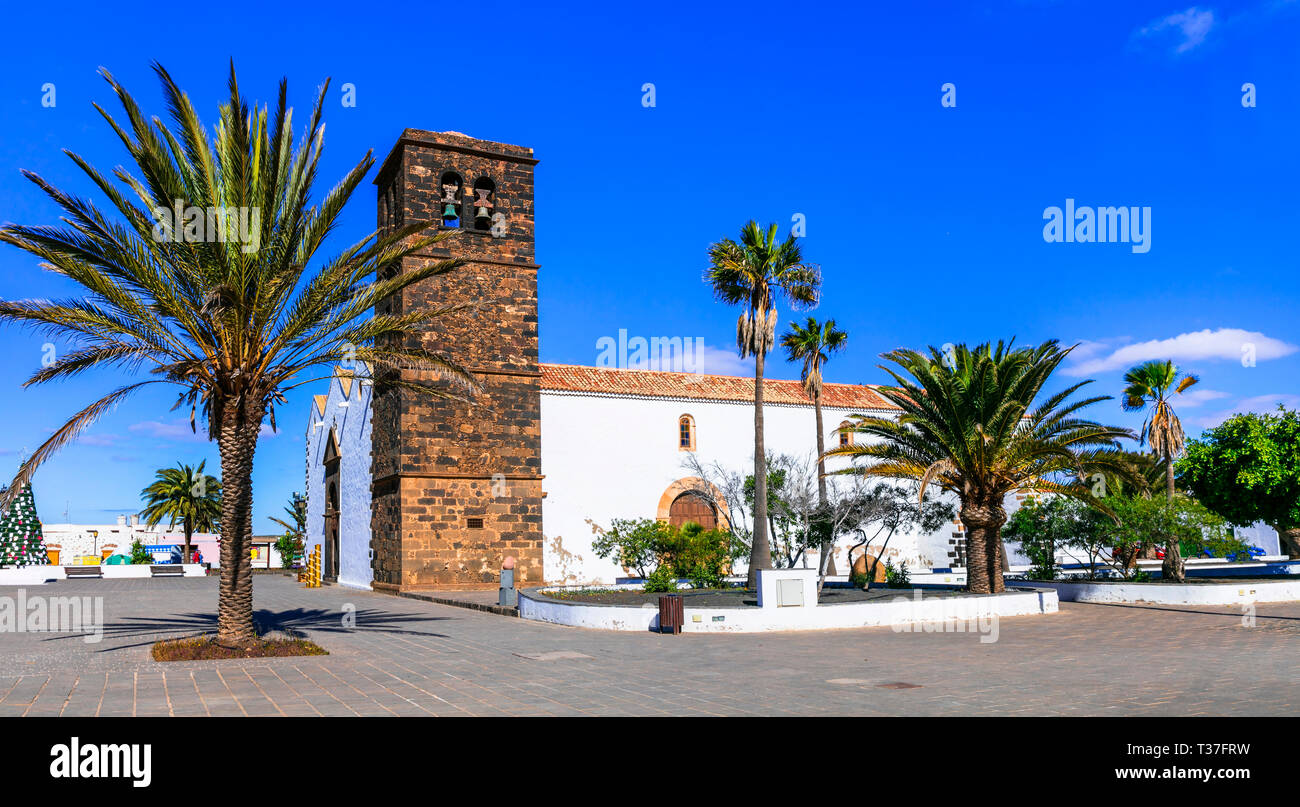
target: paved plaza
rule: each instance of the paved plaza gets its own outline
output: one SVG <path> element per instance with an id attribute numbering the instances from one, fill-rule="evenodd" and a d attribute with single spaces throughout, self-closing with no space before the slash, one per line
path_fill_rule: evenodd
<path id="1" fill-rule="evenodd" d="M 92 644 L 71 633 L 0 633 L 0 716 L 109 715 L 437 715 L 1298 715 L 1300 699 L 1295 681 L 1300 665 L 1300 603 L 1260 604 L 1253 627 L 1244 626 L 1241 609 L 1063 603 L 1059 614 L 1002 619 L 996 643 L 982 643 L 976 633 L 896 633 L 892 628 L 740 635 L 667 635 L 605 632 L 543 624 L 464 608 L 336 587 L 306 589 L 289 577 L 262 574 L 255 579 L 255 605 L 261 629 L 300 631 L 329 651 L 329 657 L 157 663 L 148 655 L 153 640 L 215 629 L 217 579 L 70 580 L 25 588 L 26 597 L 103 596 L 105 629 L 102 641 Z M 0 586 L 0 597 L 17 598 L 19 589 Z"/>

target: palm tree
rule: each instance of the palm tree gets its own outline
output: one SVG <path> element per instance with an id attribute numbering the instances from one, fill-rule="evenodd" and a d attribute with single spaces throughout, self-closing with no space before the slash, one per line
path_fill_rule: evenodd
<path id="1" fill-rule="evenodd" d="M 214 532 L 218 530 L 222 508 L 221 501 L 221 481 L 204 473 L 205 460 L 195 468 L 181 463 L 175 468 L 159 469 L 156 473 L 156 481 L 141 492 L 147 506 L 140 512 L 148 525 L 154 526 L 168 518 L 170 528 L 181 522 L 184 532 L 183 562 L 188 563 L 192 556 L 192 537 L 195 532 Z"/>
<path id="2" fill-rule="evenodd" d="M 1169 400 L 1173 395 L 1182 393 L 1200 381 L 1196 375 L 1178 372 L 1177 366 L 1170 360 L 1151 360 L 1131 368 L 1124 376 L 1125 387 L 1121 404 L 1124 411 L 1137 412 L 1150 408 L 1149 414 L 1143 424 L 1139 439 L 1141 445 L 1149 444 L 1154 455 L 1164 461 L 1167 497 L 1171 507 L 1175 491 L 1174 460 L 1184 452 L 1185 437 L 1180 421 Z M 1165 557 L 1162 566 L 1162 577 L 1168 580 L 1183 581 L 1184 567 L 1178 540 L 1172 534 L 1166 538 Z"/>
<path id="3" fill-rule="evenodd" d="M 302 140 L 295 145 L 286 82 L 281 80 L 275 112 L 250 107 L 239 91 L 232 63 L 229 78 L 229 102 L 221 106 L 213 140 L 171 75 L 155 63 L 173 124 L 147 116 L 107 71 L 102 72 L 127 114 L 125 127 L 99 109 L 127 149 L 138 173 L 118 167 L 115 184 L 76 154 L 69 156 L 110 202 L 122 221 L 112 221 L 89 201 L 67 194 L 30 172 L 25 175 L 63 207 L 65 227 L 4 226 L 0 239 L 40 258 L 49 269 L 83 286 L 86 296 L 62 301 L 0 301 L 0 321 L 37 327 L 72 344 L 72 349 L 27 379 L 29 386 L 112 366 L 131 375 L 146 367 L 149 375 L 117 388 L 73 415 L 19 468 L 12 491 L 23 487 L 40 464 L 132 393 L 157 383 L 181 388 L 174 408 L 188 404 L 192 428 L 201 413 L 207 435 L 218 443 L 224 485 L 217 642 L 238 647 L 255 641 L 250 556 L 252 525 L 251 475 L 258 436 L 265 420 L 275 429 L 275 405 L 286 403 L 285 392 L 329 377 L 326 367 L 347 360 L 375 369 L 379 385 L 436 397 L 466 397 L 477 385 L 464 368 L 417 344 L 422 326 L 455 308 L 367 315 L 383 300 L 414 284 L 458 268 L 462 260 L 437 261 L 398 273 L 401 259 L 446 237 L 450 230 L 422 237 L 427 221 L 373 234 L 326 260 L 316 258 L 323 241 L 337 227 L 342 210 L 375 161 L 368 152 L 315 207 L 309 202 L 323 147 L 322 112 L 329 81 L 322 86 Z M 183 221 L 172 221 L 172 210 L 182 211 Z"/>
<path id="4" fill-rule="evenodd" d="M 826 488 L 824 455 L 825 451 L 821 397 L 822 389 L 822 367 L 829 361 L 830 355 L 844 349 L 848 334 L 837 329 L 833 319 L 820 324 L 815 318 L 810 316 L 803 327 L 795 321 L 783 336 L 782 345 L 786 348 L 788 361 L 802 361 L 801 380 L 805 391 L 813 401 L 815 413 L 816 441 L 818 460 L 818 510 L 824 514 L 828 506 Z M 828 542 L 823 542 L 820 555 L 827 559 L 829 547 Z M 828 560 L 831 565 L 826 567 L 826 574 L 834 574 L 833 557 Z"/>
<path id="5" fill-rule="evenodd" d="M 767 478 L 763 426 L 763 383 L 765 356 L 774 344 L 777 315 L 775 304 L 778 296 L 783 296 L 794 306 L 811 306 L 817 302 L 820 281 L 816 267 L 804 263 L 800 247 L 792 234 L 783 242 L 776 241 L 777 225 L 772 223 L 765 233 L 753 219 L 742 228 L 739 242 L 726 238 L 709 247 L 710 266 L 705 275 L 719 301 L 744 307 L 737 323 L 737 343 L 741 358 L 755 356 L 755 439 L 754 460 L 755 496 L 754 529 L 747 585 L 756 587 L 758 570 L 772 568 L 767 519 Z"/>
<path id="6" fill-rule="evenodd" d="M 876 439 L 828 451 L 828 455 L 867 460 L 869 464 L 837 472 L 918 481 L 921 501 L 931 484 L 959 497 L 961 520 L 966 529 L 968 589 L 979 594 L 1004 591 L 1001 528 L 1006 520 L 1005 497 L 1016 490 L 1028 489 L 1077 498 L 1105 510 L 1091 490 L 1090 477 L 1098 473 L 1129 480 L 1132 472 L 1118 449 L 1118 439 L 1133 436 L 1131 432 L 1080 418 L 1078 411 L 1109 396 L 1069 400 L 1072 395 L 1092 381 L 1081 382 L 1038 400 L 1047 381 L 1071 349 L 1061 349 L 1055 339 L 1033 348 L 1014 348 L 1014 342 L 957 346 L 948 355 L 931 346 L 928 355 L 904 348 L 882 355 L 911 377 L 881 365 L 897 382 L 878 391 L 903 412 L 897 419 L 855 415 L 849 429 Z"/>
<path id="7" fill-rule="evenodd" d="M 288 505 L 283 509 L 289 521 L 276 517 L 270 517 L 270 520 L 279 525 L 299 540 L 303 538 L 306 529 L 307 511 L 308 502 L 306 496 L 298 492 L 292 492 Z"/>

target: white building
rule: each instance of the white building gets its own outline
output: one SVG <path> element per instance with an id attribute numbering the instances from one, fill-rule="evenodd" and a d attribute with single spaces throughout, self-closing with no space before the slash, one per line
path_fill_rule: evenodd
<path id="1" fill-rule="evenodd" d="M 97 524 L 47 523 L 42 525 L 43 540 L 52 560 L 62 565 L 76 565 L 83 559 L 95 558 L 102 559 L 112 554 L 130 555 L 133 542 L 137 540 L 147 546 L 184 545 L 184 532 L 177 529 L 168 529 L 165 523 L 152 527 L 142 523 L 139 515 L 119 515 L 114 523 Z M 216 534 L 197 533 L 191 539 L 192 543 L 202 554 L 204 562 L 211 562 L 215 568 L 218 561 Z"/>
<path id="2" fill-rule="evenodd" d="M 596 528 L 608 528 L 614 519 L 658 518 L 680 524 L 687 520 L 726 522 L 727 513 L 716 513 L 692 491 L 704 483 L 689 469 L 692 454 L 700 466 L 753 475 L 754 379 L 745 377 L 541 364 L 541 402 L 544 570 L 547 582 L 572 584 L 611 583 L 629 573 L 610 560 L 598 557 L 591 547 Z M 347 586 L 368 587 L 371 580 L 369 515 L 370 385 L 355 383 L 349 372 L 340 370 L 331 380 L 329 391 L 315 400 L 307 437 L 307 482 L 310 503 L 307 551 L 327 538 L 337 541 L 338 581 Z M 797 381 L 765 380 L 765 442 L 769 454 L 791 456 L 815 463 L 815 409 Z M 870 386 L 826 383 L 823 392 L 823 420 L 827 448 L 840 444 L 837 428 L 855 414 L 892 416 L 896 410 Z M 955 523 L 931 534 L 895 534 L 885 555 L 917 570 L 958 566 L 959 531 Z M 859 539 L 847 534 L 837 542 L 835 562 L 840 574 L 848 571 L 847 549 Z M 326 495 L 326 468 L 339 461 L 338 480 Z M 812 552 L 805 562 L 814 567 L 820 559 Z M 845 465 L 831 460 L 828 472 Z"/>

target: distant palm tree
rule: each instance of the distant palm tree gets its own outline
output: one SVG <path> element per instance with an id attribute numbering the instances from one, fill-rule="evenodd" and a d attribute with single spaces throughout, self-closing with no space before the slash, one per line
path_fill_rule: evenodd
<path id="1" fill-rule="evenodd" d="M 292 492 L 288 505 L 283 509 L 290 522 L 277 517 L 270 517 L 270 520 L 276 523 L 300 540 L 304 537 L 306 527 L 308 502 L 306 496 L 298 492 Z"/>
<path id="2" fill-rule="evenodd" d="M 883 355 L 910 377 L 882 366 L 897 382 L 878 391 L 902 411 L 898 419 L 855 415 L 850 430 L 876 439 L 830 450 L 827 455 L 867 460 L 869 464 L 837 472 L 918 481 L 921 500 L 932 483 L 960 499 L 960 519 L 967 532 L 967 587 L 974 593 L 1004 591 L 1001 529 L 1007 518 L 1004 502 L 1008 494 L 1026 489 L 1072 497 L 1104 509 L 1091 490 L 1090 479 L 1096 474 L 1129 480 L 1133 472 L 1119 450 L 1118 439 L 1133 436 L 1130 431 L 1079 418 L 1079 410 L 1110 397 L 1099 396 L 1072 401 L 1068 398 L 1091 381 L 1077 383 L 1038 401 L 1044 386 L 1071 349 L 1061 349 L 1054 339 L 1033 348 L 1014 348 L 1012 344 L 958 345 L 946 354 L 931 346 L 928 355 L 902 348 Z"/>
<path id="3" fill-rule="evenodd" d="M 185 536 L 182 562 L 189 563 L 192 557 L 192 537 L 195 532 L 218 532 L 222 509 L 221 496 L 221 481 L 203 472 L 206 461 L 201 461 L 196 469 L 183 463 L 174 468 L 159 469 L 156 473 L 156 481 L 141 492 L 147 506 L 140 512 L 148 525 L 155 526 L 166 519 L 171 530 L 178 522 L 182 524 Z"/>
<path id="4" fill-rule="evenodd" d="M 763 383 L 765 356 L 774 344 L 777 315 L 775 304 L 778 296 L 783 296 L 794 306 L 814 305 L 817 301 L 820 281 L 816 267 L 804 263 L 800 247 L 793 235 L 778 243 L 776 239 L 777 225 L 772 223 L 765 233 L 753 219 L 742 228 L 739 242 L 726 238 L 709 247 L 710 266 L 705 276 L 719 301 L 744 307 L 737 323 L 737 343 L 741 358 L 755 355 L 755 425 L 754 472 L 755 486 L 754 527 L 747 585 L 755 587 L 759 569 L 772 569 L 768 528 L 767 478 L 763 420 Z"/>
<path id="5" fill-rule="evenodd" d="M 1180 372 L 1171 360 L 1151 360 L 1131 368 L 1124 376 L 1125 387 L 1121 404 L 1125 411 L 1134 412 L 1146 410 L 1150 406 L 1149 414 L 1143 424 L 1139 440 L 1142 445 L 1149 444 L 1153 453 L 1164 462 L 1167 497 L 1171 507 L 1175 491 L 1174 460 L 1181 456 L 1185 448 L 1185 436 L 1181 423 L 1170 402 L 1171 396 L 1182 393 L 1199 382 L 1198 376 Z M 1184 578 L 1184 566 L 1178 539 L 1171 534 L 1166 540 L 1165 557 L 1162 566 L 1162 578 L 1181 582 Z"/>
<path id="6" fill-rule="evenodd" d="M 277 541 L 276 548 L 281 554 L 283 568 L 291 568 L 301 553 L 305 544 L 308 500 L 306 496 L 298 492 L 293 492 L 284 511 L 289 521 L 276 517 L 270 517 L 270 520 L 284 528 L 286 533 Z"/>
<path id="7" fill-rule="evenodd" d="M 465 397 L 477 384 L 461 366 L 417 344 L 423 326 L 458 309 L 453 306 L 386 314 L 375 308 L 405 288 L 461 267 L 463 260 L 430 261 L 398 272 L 403 260 L 454 232 L 422 236 L 428 221 L 374 233 L 326 261 L 316 253 L 340 222 L 340 213 L 375 161 L 369 153 L 314 207 L 310 201 L 323 146 L 322 113 L 329 82 L 322 85 L 302 141 L 295 145 L 286 82 L 281 81 L 275 112 L 250 107 L 240 92 L 231 65 L 228 103 L 221 107 L 214 141 L 172 76 L 155 63 L 173 123 L 144 114 L 129 93 L 104 71 L 128 118 L 124 128 L 101 110 L 126 148 L 139 173 L 117 168 L 118 186 L 77 155 L 69 155 L 111 203 L 121 221 L 112 221 L 90 202 L 60 191 L 35 174 L 25 174 L 65 210 L 63 227 L 4 226 L 0 239 L 40 258 L 46 267 L 85 288 L 83 299 L 0 301 L 0 321 L 34 326 L 72 343 L 74 348 L 27 380 L 29 386 L 111 366 L 130 374 L 148 367 L 149 377 L 120 387 L 75 414 L 20 467 L 11 490 L 19 490 L 46 459 L 135 391 L 152 384 L 174 384 L 182 389 L 175 406 L 189 405 L 192 428 L 201 412 L 208 437 L 218 443 L 224 485 L 217 642 L 242 647 L 256 640 L 251 600 L 252 466 L 260 429 L 291 389 L 330 377 L 324 368 L 346 360 L 376 370 L 380 386 L 437 398 Z M 398 373 L 401 369 L 421 371 L 417 380 Z"/>
<path id="8" fill-rule="evenodd" d="M 823 514 L 828 506 L 827 499 L 824 456 L 825 452 L 822 407 L 822 368 L 830 358 L 830 354 L 838 352 L 844 348 L 847 341 L 847 334 L 837 329 L 834 319 L 822 323 L 810 316 L 803 327 L 795 321 L 783 336 L 782 345 L 786 348 L 788 361 L 802 361 L 801 379 L 805 391 L 813 401 L 815 413 L 816 441 L 818 460 L 818 508 Z M 831 545 L 825 542 L 820 548 L 822 558 L 826 559 Z M 827 568 L 827 574 L 834 574 L 833 558 L 829 558 Z"/>

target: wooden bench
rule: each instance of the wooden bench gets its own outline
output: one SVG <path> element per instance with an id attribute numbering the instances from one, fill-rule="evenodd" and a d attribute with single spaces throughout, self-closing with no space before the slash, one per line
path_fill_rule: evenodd
<path id="1" fill-rule="evenodd" d="M 70 579 L 75 578 L 91 577 L 98 578 L 103 577 L 101 567 L 97 565 L 76 565 L 72 566 L 64 566 L 65 576 Z"/>
<path id="2" fill-rule="evenodd" d="M 179 564 L 152 564 L 150 567 L 150 577 L 183 577 L 185 573 L 183 565 Z"/>

